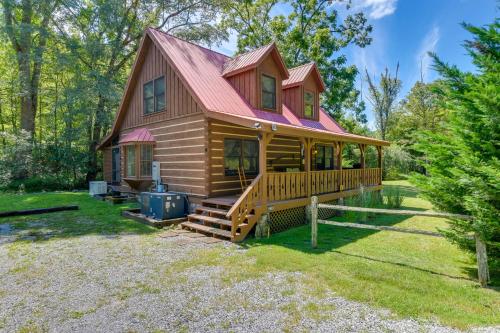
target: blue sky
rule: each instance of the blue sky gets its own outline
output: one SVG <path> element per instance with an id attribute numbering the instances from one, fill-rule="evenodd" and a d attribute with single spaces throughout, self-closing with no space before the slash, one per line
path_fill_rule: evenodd
<path id="1" fill-rule="evenodd" d="M 440 58 L 465 70 L 473 70 L 472 65 L 462 46 L 463 41 L 471 37 L 459 24 L 464 21 L 476 25 L 484 25 L 492 22 L 498 14 L 496 0 L 353 0 L 353 9 L 365 12 L 373 29 L 373 43 L 366 48 L 352 47 L 342 51 L 348 57 L 348 62 L 356 65 L 361 72 L 367 69 L 370 74 L 378 78 L 380 73 L 387 67 L 394 72 L 398 61 L 400 65 L 399 76 L 403 83 L 401 97 L 405 95 L 415 82 L 420 79 L 421 66 L 425 82 L 429 82 L 437 78 L 436 74 L 431 68 L 431 61 L 427 55 L 428 51 L 436 52 Z M 235 31 L 227 42 L 216 49 L 221 52 L 230 55 L 234 54 L 237 35 Z M 290 7 L 286 5 L 279 5 L 274 12 L 286 15 L 290 11 Z M 367 114 L 370 128 L 373 128 L 373 117 L 369 103 L 367 101 Z M 357 86 L 362 88 L 366 96 L 366 82 L 361 82 L 362 78 L 358 77 Z M 344 6 L 335 5 L 342 13 Z"/>

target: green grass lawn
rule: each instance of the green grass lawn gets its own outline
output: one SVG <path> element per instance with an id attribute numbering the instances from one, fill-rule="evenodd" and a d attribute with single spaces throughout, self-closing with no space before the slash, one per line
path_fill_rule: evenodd
<path id="1" fill-rule="evenodd" d="M 39 193 L 19 195 L 20 194 L 0 194 L 0 211 L 7 211 L 70 205 L 78 205 L 81 209 L 77 211 L 67 211 L 56 213 L 52 213 L 4 218 L 0 219 L 0 224 L 9 222 L 17 229 L 31 229 L 36 235 L 37 226 L 31 227 L 28 222 L 35 220 L 40 220 L 49 223 L 49 227 L 57 232 L 55 238 L 68 237 L 72 237 L 89 234 L 110 234 L 127 233 L 144 234 L 153 232 L 156 230 L 150 227 L 122 217 L 120 214 L 122 209 L 138 205 L 134 203 L 113 206 L 106 202 L 98 201 L 92 198 L 86 192 L 50 192 L 48 193 Z"/>
<path id="2" fill-rule="evenodd" d="M 202 251 L 193 255 L 191 260 L 177 264 L 170 270 L 182 270 L 200 265 L 215 265 L 224 267 L 224 273 L 219 277 L 229 284 L 276 271 L 300 272 L 304 274 L 304 282 L 310 286 L 310 292 L 321 297 L 326 290 L 331 290 L 340 296 L 390 310 L 397 316 L 428 320 L 436 320 L 443 324 L 462 328 L 487 325 L 500 325 L 500 294 L 498 290 L 498 280 L 493 281 L 494 287 L 487 289 L 480 288 L 477 283 L 474 257 L 462 251 L 442 238 L 385 231 L 362 230 L 319 225 L 318 249 L 310 249 L 310 226 L 298 227 L 263 240 L 251 239 L 242 244 L 246 251 L 237 251 L 223 247 Z M 155 229 L 121 217 L 119 213 L 124 206 L 113 206 L 92 199 L 85 193 L 47 193 L 22 195 L 0 194 L 0 211 L 74 204 L 79 204 L 82 210 L 40 215 L 36 218 L 50 222 L 50 228 L 60 230 L 60 234 L 48 241 L 57 241 L 58 237 L 76 237 L 87 234 L 107 234 L 130 233 L 147 235 L 156 233 Z M 367 223 L 431 230 L 446 227 L 446 220 L 438 218 L 389 216 L 379 215 Z M 416 191 L 406 182 L 387 182 L 385 186 L 400 186 L 406 195 L 402 208 L 421 209 L 431 209 L 430 203 L 418 198 Z M 36 228 L 27 224 L 34 216 L 0 219 L 0 224 L 9 223 L 20 229 Z"/>

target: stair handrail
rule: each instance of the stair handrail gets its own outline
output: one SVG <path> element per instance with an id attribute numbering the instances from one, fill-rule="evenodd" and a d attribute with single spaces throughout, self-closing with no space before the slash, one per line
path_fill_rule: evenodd
<path id="1" fill-rule="evenodd" d="M 233 205 L 225 216 L 231 220 L 231 235 L 234 240 L 237 234 L 237 230 L 240 225 L 245 219 L 250 212 L 256 207 L 256 202 L 260 200 L 261 195 L 261 191 L 259 188 L 259 184 L 262 179 L 262 174 L 259 174 L 252 182 L 238 199 Z"/>
<path id="2" fill-rule="evenodd" d="M 242 194 L 229 210 L 226 215 L 227 218 L 230 218 L 243 202 L 249 194 L 254 188 L 260 180 L 262 178 L 262 174 L 259 174 L 251 183 Z"/>

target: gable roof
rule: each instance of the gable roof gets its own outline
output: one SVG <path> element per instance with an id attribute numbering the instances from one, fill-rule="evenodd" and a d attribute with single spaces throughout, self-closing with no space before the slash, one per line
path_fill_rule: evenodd
<path id="1" fill-rule="evenodd" d="M 321 92 L 325 91 L 325 85 L 316 64 L 313 62 L 311 62 L 306 64 L 289 69 L 290 77 L 283 81 L 282 85 L 284 89 L 294 87 L 302 84 L 312 72 Z"/>
<path id="2" fill-rule="evenodd" d="M 256 67 L 260 65 L 265 58 L 270 54 L 276 62 L 281 73 L 284 78 L 288 78 L 289 74 L 287 69 L 274 41 L 273 43 L 268 44 L 256 49 L 239 55 L 234 58 L 230 59 L 225 63 L 224 68 L 222 75 L 225 77 L 229 77 Z"/>
<path id="3" fill-rule="evenodd" d="M 118 131 L 121 122 L 127 109 L 129 97 L 132 93 L 134 83 L 142 65 L 138 55 L 145 53 L 146 44 L 152 42 L 156 45 L 169 65 L 175 70 L 183 84 L 207 116 L 247 126 L 252 126 L 256 123 L 263 124 L 270 132 L 273 124 L 278 124 L 280 128 L 286 128 L 311 136 L 315 133 L 319 136 L 332 139 L 345 140 L 349 138 L 360 138 L 366 143 L 388 145 L 388 142 L 372 138 L 349 134 L 320 107 L 319 121 L 304 119 L 299 118 L 284 105 L 282 114 L 263 111 L 253 107 L 237 92 L 223 75 L 226 66 L 233 58 L 181 39 L 152 28 L 148 28 L 145 33 L 123 97 L 110 134 L 102 141 L 99 147 L 105 146 Z M 272 47 L 268 51 L 276 48 Z"/>

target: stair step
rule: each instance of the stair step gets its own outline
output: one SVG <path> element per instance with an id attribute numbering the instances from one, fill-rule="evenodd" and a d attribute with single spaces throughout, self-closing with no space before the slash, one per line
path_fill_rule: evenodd
<path id="1" fill-rule="evenodd" d="M 203 233 L 210 234 L 226 238 L 227 239 L 231 239 L 231 232 L 227 230 L 224 230 L 207 226 L 191 222 L 184 222 L 180 225 L 184 228 L 190 229 L 191 230 L 195 230 Z"/>
<path id="2" fill-rule="evenodd" d="M 225 216 L 228 212 L 228 210 L 214 208 L 212 207 L 208 207 L 200 206 L 196 208 L 197 213 L 198 212 L 203 212 L 212 213 Z"/>
<path id="3" fill-rule="evenodd" d="M 208 216 L 204 215 L 195 214 L 192 214 L 188 215 L 189 220 L 190 219 L 194 219 L 211 223 L 222 225 L 230 227 L 232 226 L 232 222 L 228 220 Z"/>
<path id="4" fill-rule="evenodd" d="M 211 205 L 228 207 L 228 208 L 232 207 L 235 202 L 236 202 L 238 198 L 234 197 L 220 197 L 218 198 L 211 198 L 203 200 L 202 203 L 205 206 Z"/>

